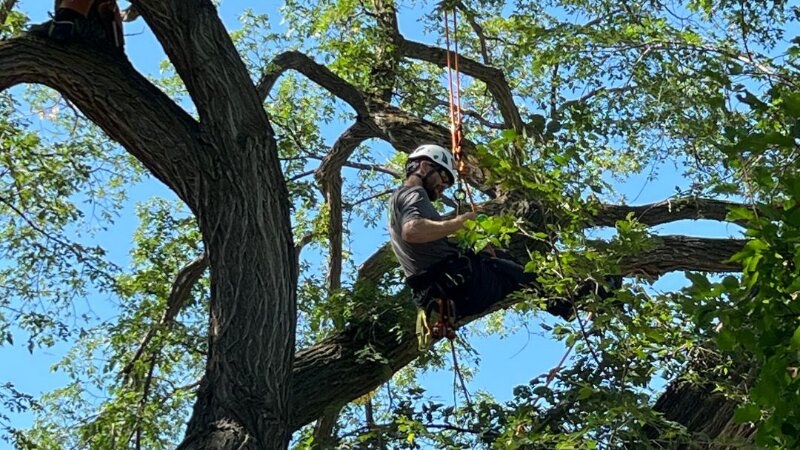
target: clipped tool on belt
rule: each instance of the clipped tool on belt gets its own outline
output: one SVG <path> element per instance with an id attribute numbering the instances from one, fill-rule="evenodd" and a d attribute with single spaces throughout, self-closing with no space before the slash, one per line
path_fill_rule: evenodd
<path id="1" fill-rule="evenodd" d="M 428 349 L 434 341 L 443 338 L 451 340 L 455 339 L 457 328 L 455 321 L 455 304 L 452 300 L 438 298 L 431 301 L 426 308 L 420 308 L 417 315 L 416 330 L 419 351 L 424 351 Z"/>

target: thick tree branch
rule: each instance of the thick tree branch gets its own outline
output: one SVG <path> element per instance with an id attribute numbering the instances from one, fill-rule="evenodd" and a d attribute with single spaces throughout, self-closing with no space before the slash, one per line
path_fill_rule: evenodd
<path id="1" fill-rule="evenodd" d="M 210 280 L 209 331 L 205 378 L 201 384 L 181 449 L 222 448 L 284 448 L 288 442 L 289 392 L 296 326 L 296 267 L 292 264 L 295 254 L 291 233 L 288 191 L 280 167 L 274 133 L 253 82 L 211 0 L 131 0 L 159 40 L 184 83 L 200 115 L 200 139 L 190 156 L 198 167 L 198 196 L 194 211 L 209 256 Z"/>
<path id="2" fill-rule="evenodd" d="M 343 250 L 342 245 L 343 227 L 342 182 L 341 169 L 343 165 L 361 143 L 375 134 L 371 129 L 362 122 L 356 122 L 343 133 L 334 144 L 328 154 L 323 160 L 315 176 L 320 184 L 320 189 L 329 208 L 328 217 L 329 260 L 328 279 L 328 289 L 331 293 L 340 289 L 341 285 L 342 261 Z"/>
<path id="3" fill-rule="evenodd" d="M 521 133 L 525 127 L 513 98 L 513 94 L 503 71 L 482 64 L 472 59 L 459 55 L 459 68 L 462 73 L 484 82 L 497 103 L 506 128 L 513 129 Z M 404 55 L 411 58 L 422 60 L 441 67 L 447 67 L 447 50 L 408 40 L 403 40 L 401 46 Z"/>
<path id="4" fill-rule="evenodd" d="M 329 261 L 328 267 L 327 284 L 329 295 L 339 291 L 341 287 L 343 249 L 342 240 L 344 232 L 343 227 L 342 177 L 341 169 L 356 148 L 365 140 L 374 136 L 374 132 L 360 120 L 348 128 L 336 141 L 317 172 L 317 179 L 320 184 L 320 189 L 329 208 L 328 219 Z M 333 447 L 334 441 L 333 431 L 341 409 L 340 405 L 325 409 L 322 416 L 318 418 L 313 432 L 314 440 L 313 449 L 324 449 Z M 339 328 L 344 324 L 335 324 Z"/>
<path id="5" fill-rule="evenodd" d="M 32 37 L 23 37 L 0 42 L 0 91 L 21 83 L 32 83 L 46 85 L 58 91 L 74 104 L 110 137 L 121 144 L 192 208 L 197 207 L 193 197 L 197 188 L 194 173 L 198 170 L 191 162 L 191 148 L 197 141 L 198 125 L 191 117 L 131 66 L 129 62 L 116 55 L 102 52 L 94 48 L 77 43 L 67 46 L 60 46 L 46 40 Z"/>
<path id="6" fill-rule="evenodd" d="M 266 115 L 247 70 L 234 45 L 211 0 L 131 0 L 132 4 L 145 20 L 159 41 L 183 81 L 199 113 L 201 123 L 209 129 L 217 139 L 241 139 L 240 134 L 251 132 L 258 135 L 271 132 Z"/>
<path id="7" fill-rule="evenodd" d="M 312 58 L 298 51 L 288 51 L 279 55 L 271 62 L 270 67 L 262 76 L 257 86 L 258 97 L 263 101 L 267 97 L 277 79 L 287 70 L 291 69 L 300 72 L 309 79 L 325 89 L 333 95 L 348 103 L 359 115 L 364 117 L 368 116 L 367 108 L 364 97 L 358 89 L 334 73 L 323 65 L 316 63 Z"/>
<path id="8" fill-rule="evenodd" d="M 334 433 L 337 422 L 342 409 L 341 405 L 327 409 L 322 416 L 318 418 L 315 424 L 313 432 L 313 442 L 311 446 L 311 450 L 325 450 L 335 448 L 336 440 Z"/>
<path id="9" fill-rule="evenodd" d="M 380 132 L 380 137 L 387 141 L 397 149 L 408 153 L 423 143 L 433 143 L 449 148 L 451 136 L 449 128 L 444 127 L 412 115 L 391 105 L 376 101 L 370 103 L 371 112 L 370 119 Z M 465 138 L 462 142 L 462 146 L 466 155 L 469 170 L 466 179 L 471 185 L 476 186 L 485 191 L 489 189 L 484 184 L 486 177 L 474 155 L 475 151 L 475 143 Z"/>
<path id="10" fill-rule="evenodd" d="M 377 98 L 365 100 L 365 95 L 352 85 L 346 82 L 324 66 L 317 63 L 309 57 L 299 52 L 294 51 L 281 54 L 272 61 L 274 67 L 263 75 L 258 85 L 259 96 L 264 99 L 276 81 L 285 70 L 294 69 L 346 102 L 355 109 L 358 115 L 358 127 L 349 132 L 356 137 L 363 140 L 379 136 L 401 151 L 410 152 L 422 143 L 436 143 L 449 148 L 451 138 L 449 129 L 409 114 Z M 475 144 L 465 138 L 463 145 L 470 169 L 467 180 L 475 186 L 482 186 L 485 178 L 476 159 L 469 154 L 474 153 Z"/>
<path id="11" fill-rule="evenodd" d="M 372 313 L 368 321 L 352 323 L 348 328 L 319 343 L 297 352 L 293 390 L 295 404 L 304 406 L 304 411 L 296 410 L 292 426 L 298 427 L 312 420 L 329 405 L 341 405 L 370 391 L 389 379 L 391 375 L 419 355 L 413 330 L 413 307 L 406 297 L 401 296 L 377 313 Z M 681 236 L 659 236 L 653 238 L 650 250 L 618 262 L 623 274 L 657 276 L 675 270 L 691 270 L 711 272 L 733 272 L 741 269 L 738 265 L 727 261 L 743 247 L 745 241 L 733 239 L 710 239 Z M 667 206 L 649 205 L 638 211 L 644 222 L 662 223 L 664 214 L 686 218 L 708 217 L 725 218 L 728 203 L 710 201 L 705 203 L 678 203 L 683 207 L 670 210 Z M 362 283 L 374 283 L 397 266 L 389 247 L 382 247 L 360 267 L 356 289 Z M 611 222 L 611 217 L 625 217 L 631 207 L 607 208 L 604 220 Z M 533 220 L 538 213 L 535 207 L 524 208 L 523 215 Z M 511 306 L 515 300 L 510 299 L 497 305 L 493 309 Z M 518 258 L 525 260 L 524 249 L 520 248 Z M 381 357 L 364 356 L 374 352 Z M 692 204 L 704 207 L 691 209 Z"/>
<path id="12" fill-rule="evenodd" d="M 654 410 L 662 414 L 665 419 L 679 423 L 685 427 L 692 437 L 691 445 L 683 445 L 679 447 L 668 439 L 664 439 L 671 448 L 687 449 L 692 448 L 723 448 L 712 444 L 723 441 L 733 445 L 738 438 L 742 444 L 750 442 L 759 428 L 750 423 L 737 423 L 734 418 L 739 402 L 718 390 L 720 384 L 733 383 L 740 386 L 752 386 L 752 373 L 747 370 L 747 362 L 739 361 L 738 367 L 726 372 L 714 370 L 719 362 L 719 357 L 715 352 L 697 346 L 692 353 L 687 372 L 700 374 L 700 383 L 688 377 L 673 380 L 659 397 L 654 405 Z M 648 431 L 648 437 L 656 442 L 663 438 L 658 428 L 652 427 Z M 697 447 L 699 437 L 704 441 L 702 447 Z"/>
<path id="13" fill-rule="evenodd" d="M 414 308 L 409 299 L 401 295 L 378 311 L 370 314 L 368 320 L 351 323 L 349 327 L 316 344 L 297 352 L 294 366 L 293 401 L 296 406 L 291 424 L 295 429 L 315 419 L 330 405 L 341 405 L 370 392 L 419 355 L 414 334 Z M 731 239 L 709 239 L 680 236 L 667 236 L 654 239 L 655 247 L 633 260 L 620 262 L 626 276 L 643 273 L 655 275 L 677 270 L 690 270 L 720 272 L 736 271 L 738 267 L 725 261 L 742 248 L 744 241 Z M 390 250 L 384 246 L 359 269 L 360 276 L 368 277 L 379 276 L 394 265 Z M 507 307 L 514 303 L 508 299 L 492 309 Z M 481 316 L 490 313 L 486 310 Z M 381 357 L 369 356 L 377 354 Z"/>
<path id="14" fill-rule="evenodd" d="M 372 0 L 372 7 L 378 27 L 375 60 L 370 76 L 370 85 L 369 92 L 386 102 L 391 101 L 398 74 L 397 68 L 402 57 L 398 44 L 400 37 L 396 8 L 394 0 Z"/>
<path id="15" fill-rule="evenodd" d="M 734 254 L 742 250 L 746 241 L 739 239 L 721 239 L 692 237 L 679 235 L 668 235 L 652 237 L 654 247 L 649 250 L 636 255 L 625 258 L 619 263 L 623 273 L 629 275 L 642 274 L 658 276 L 675 271 L 695 271 L 719 273 L 741 271 L 741 264 L 728 261 Z"/>
<path id="16" fill-rule="evenodd" d="M 317 171 L 317 178 L 320 182 L 325 183 L 341 171 L 342 166 L 348 165 L 348 160 L 356 148 L 366 140 L 376 137 L 378 135 L 377 130 L 360 121 L 357 121 L 341 134 L 337 140 L 331 148 L 330 152 L 322 159 L 322 163 Z"/>
<path id="17" fill-rule="evenodd" d="M 694 220 L 699 219 L 704 219 L 720 221 L 727 221 L 727 215 L 733 207 L 749 208 L 748 205 L 729 201 L 694 197 L 683 197 L 639 206 L 615 205 L 603 205 L 598 213 L 594 215 L 594 225 L 601 226 L 614 226 L 617 220 L 625 220 L 628 214 L 633 213 L 633 217 L 641 223 L 651 226 L 688 219 Z M 740 220 L 731 221 L 742 226 L 746 223 Z"/>

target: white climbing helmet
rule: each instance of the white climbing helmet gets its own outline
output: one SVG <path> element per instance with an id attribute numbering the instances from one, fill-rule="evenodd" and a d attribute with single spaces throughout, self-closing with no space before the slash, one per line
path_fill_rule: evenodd
<path id="1" fill-rule="evenodd" d="M 453 165 L 454 159 L 451 152 L 440 146 L 432 144 L 426 144 L 420 146 L 411 153 L 408 158 L 409 161 L 420 159 L 428 159 L 442 167 L 450 174 L 451 179 L 449 180 L 451 185 L 455 182 L 456 176 L 456 172 Z"/>

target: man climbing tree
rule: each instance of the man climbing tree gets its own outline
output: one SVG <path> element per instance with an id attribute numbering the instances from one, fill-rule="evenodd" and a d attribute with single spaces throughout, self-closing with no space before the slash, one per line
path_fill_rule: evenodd
<path id="1" fill-rule="evenodd" d="M 389 204 L 390 221 L 389 232 L 392 249 L 406 274 L 408 285 L 413 289 L 416 306 L 428 311 L 437 309 L 431 303 L 435 300 L 453 302 L 455 311 L 451 314 L 453 319 L 471 316 L 485 311 L 512 292 L 525 288 L 538 289 L 536 273 L 528 272 L 507 253 L 493 250 L 477 253 L 460 251 L 456 245 L 448 241 L 447 237 L 461 229 L 466 221 L 476 219 L 476 213 L 468 212 L 444 221 L 432 203 L 440 198 L 445 190 L 453 185 L 457 174 L 452 153 L 437 145 L 427 144 L 419 147 L 410 154 L 405 168 L 406 178 L 404 184 L 392 194 Z M 575 313 L 573 303 L 566 299 L 552 299 L 548 306 L 548 312 L 566 319 L 571 318 Z M 594 291 L 603 299 L 612 296 L 604 287 L 588 280 L 578 288 L 577 297 L 585 296 Z M 618 288 L 622 277 L 608 277 L 614 288 Z"/>

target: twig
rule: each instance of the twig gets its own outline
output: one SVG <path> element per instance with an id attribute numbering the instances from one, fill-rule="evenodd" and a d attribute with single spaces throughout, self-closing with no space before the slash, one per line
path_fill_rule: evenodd
<path id="1" fill-rule="evenodd" d="M 450 340 L 451 353 L 453 358 L 454 378 L 454 404 L 457 404 L 457 382 L 460 381 L 461 387 L 463 391 L 467 405 L 470 410 L 473 410 L 473 405 L 465 382 L 464 377 L 459 365 L 457 357 L 457 353 L 455 347 L 455 340 Z"/>
<path id="2" fill-rule="evenodd" d="M 292 177 L 287 180 L 289 182 L 293 182 L 298 181 L 298 180 L 307 176 L 312 175 L 316 172 L 316 169 L 311 169 L 313 170 L 308 170 L 296 175 Z"/>
<path id="3" fill-rule="evenodd" d="M 160 328 L 172 322 L 185 303 L 190 293 L 193 286 L 204 272 L 208 265 L 208 255 L 205 253 L 179 271 L 174 282 L 170 295 L 167 300 L 167 307 L 160 321 L 154 326 L 150 328 L 147 333 L 142 339 L 133 357 L 120 372 L 125 380 L 129 380 L 134 365 L 144 352 L 147 346 Z"/>
<path id="4" fill-rule="evenodd" d="M 345 208 L 350 209 L 358 205 L 391 193 L 396 189 L 392 188 L 383 191 L 358 200 L 354 202 L 350 203 L 344 203 Z"/>

